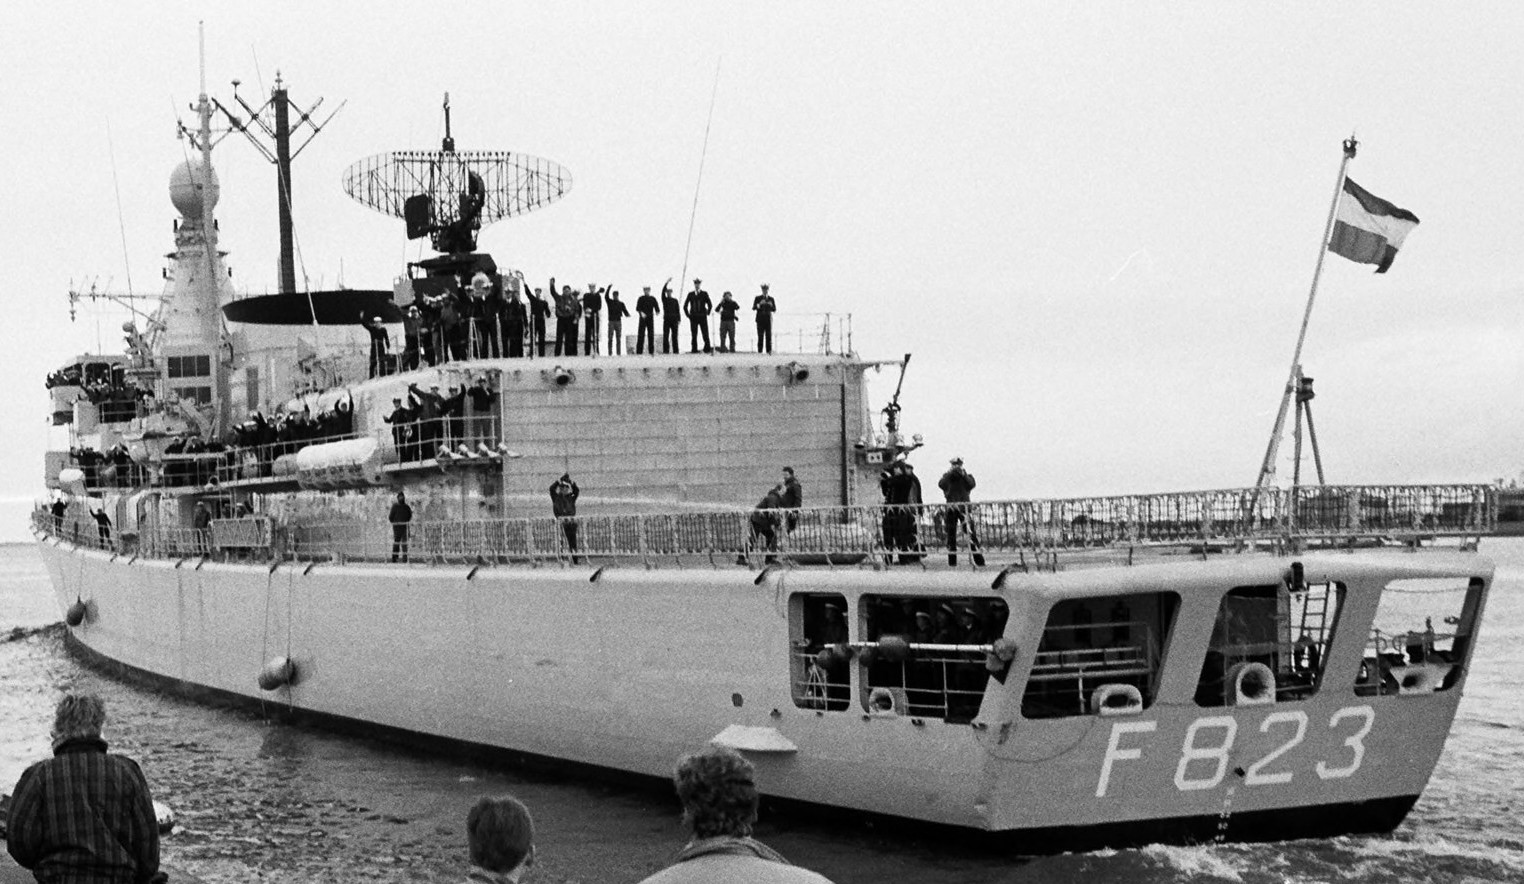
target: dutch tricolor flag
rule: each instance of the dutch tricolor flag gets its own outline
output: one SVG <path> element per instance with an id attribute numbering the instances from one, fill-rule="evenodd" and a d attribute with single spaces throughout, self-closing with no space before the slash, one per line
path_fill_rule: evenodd
<path id="1" fill-rule="evenodd" d="M 1406 236 L 1420 221 L 1414 214 L 1370 193 L 1346 176 L 1328 249 L 1352 261 L 1377 265 L 1376 273 L 1384 273 L 1389 268 Z"/>

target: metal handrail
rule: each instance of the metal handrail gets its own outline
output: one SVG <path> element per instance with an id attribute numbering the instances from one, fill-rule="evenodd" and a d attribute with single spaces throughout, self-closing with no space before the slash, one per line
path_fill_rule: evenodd
<path id="1" fill-rule="evenodd" d="M 1223 549 L 1290 548 L 1309 543 L 1345 544 L 1368 538 L 1481 537 L 1497 530 L 1497 489 L 1486 485 L 1426 485 L 1418 486 L 1348 486 L 1259 490 L 1249 489 L 1045 500 L 1012 500 L 949 505 L 873 505 L 798 509 L 790 531 L 769 517 L 778 541 L 771 549 L 753 529 L 753 511 L 740 508 L 676 513 L 590 514 L 569 518 L 412 521 L 397 552 L 397 561 L 480 564 L 557 561 L 676 563 L 731 561 L 754 566 L 783 562 L 829 566 L 928 559 L 949 553 L 942 516 L 954 506 L 975 529 L 980 551 L 989 562 L 1023 569 L 1056 567 L 1058 557 L 1157 548 Z M 269 519 L 268 545 L 211 551 L 226 555 L 292 561 L 392 561 L 396 541 L 381 507 L 369 519 L 332 523 Z M 144 528 L 135 536 L 137 554 L 170 557 L 205 548 L 207 539 L 181 526 Z M 63 537 L 81 532 L 54 530 L 51 513 L 39 506 L 33 521 L 38 531 Z M 969 551 L 965 525 L 958 538 L 959 553 Z M 1296 507 L 1295 529 L 1287 515 Z"/>

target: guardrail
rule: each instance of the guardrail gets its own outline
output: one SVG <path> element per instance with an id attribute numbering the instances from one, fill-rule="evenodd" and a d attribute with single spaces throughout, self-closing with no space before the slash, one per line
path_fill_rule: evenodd
<path id="1" fill-rule="evenodd" d="M 941 505 L 884 505 L 648 514 L 588 515 L 571 518 L 417 521 L 400 532 L 377 515 L 374 521 L 333 523 L 279 521 L 260 514 L 213 522 L 206 532 L 179 526 L 143 530 L 128 537 L 99 537 L 79 518 L 57 522 L 44 507 L 33 513 L 33 528 L 81 544 L 161 558 L 205 554 L 264 560 L 482 564 L 529 562 L 663 563 L 851 565 L 872 562 L 910 564 L 936 561 L 956 551 L 964 564 L 1011 564 L 1027 568 L 1056 568 L 1060 557 L 1178 546 L 1199 551 L 1338 545 L 1376 538 L 1404 542 L 1440 537 L 1474 539 L 1497 531 L 1497 489 L 1483 485 L 1424 485 L 1420 486 L 1319 486 L 1294 489 L 1253 489 Z"/>

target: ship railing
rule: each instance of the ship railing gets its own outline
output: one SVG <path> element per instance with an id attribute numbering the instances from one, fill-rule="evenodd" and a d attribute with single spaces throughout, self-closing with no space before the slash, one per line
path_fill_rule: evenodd
<path id="1" fill-rule="evenodd" d="M 849 708 L 852 702 L 851 669 L 856 667 L 861 674 L 862 692 L 857 703 L 866 711 L 876 715 L 906 715 L 919 718 L 941 718 L 955 723 L 970 721 L 977 714 L 991 673 L 1005 674 L 1006 662 L 991 662 L 992 644 L 961 644 L 905 643 L 898 660 L 876 653 L 881 646 L 879 642 L 858 642 L 813 649 L 807 644 L 795 651 L 793 694 L 797 707 L 833 712 Z"/>
<path id="2" fill-rule="evenodd" d="M 384 376 L 428 367 L 468 364 L 475 361 L 509 357 L 509 337 L 504 323 L 469 316 L 462 321 L 454 335 L 447 335 L 436 329 L 421 336 L 417 347 L 409 347 L 406 336 L 388 340 L 389 352 L 372 358 L 369 340 L 360 344 L 327 346 L 322 358 L 334 364 L 343 363 L 346 375 Z M 851 354 L 853 345 L 852 313 L 780 312 L 773 314 L 771 329 L 772 347 L 768 352 L 802 354 Z M 592 351 L 586 349 L 588 331 L 584 318 L 579 317 L 573 356 L 628 356 L 637 354 L 639 318 L 633 314 L 622 321 L 619 345 L 624 353 L 609 354 L 607 318 L 599 313 Z M 758 352 L 758 337 L 750 300 L 746 300 L 737 321 L 735 348 L 738 352 Z M 691 349 L 692 333 L 688 320 L 683 317 L 678 328 L 678 353 Z M 719 315 L 710 315 L 709 330 L 711 349 L 721 346 Z M 523 358 L 539 358 L 539 347 L 532 347 L 527 329 L 520 346 Z M 664 332 L 659 310 L 654 322 L 654 343 L 659 353 Z M 554 319 L 550 320 L 544 357 L 554 354 Z M 632 311 L 634 302 L 625 301 Z"/>
<path id="3" fill-rule="evenodd" d="M 758 567 L 777 563 L 835 565 L 924 562 L 956 549 L 970 566 L 975 559 L 1029 569 L 1055 567 L 1060 556 L 1182 546 L 1202 551 L 1346 544 L 1370 538 L 1415 542 L 1418 538 L 1477 538 L 1496 531 L 1496 489 L 1485 485 L 1429 485 L 1425 486 L 1345 486 L 1298 490 L 1252 489 L 1147 495 L 935 505 L 914 504 L 642 514 L 587 514 L 568 519 L 419 520 L 409 525 L 397 561 L 478 564 L 522 561 L 683 563 L 740 563 Z M 366 518 L 328 524 L 286 519 L 273 522 L 267 555 L 309 561 L 343 559 L 391 561 L 395 541 L 381 511 Z M 149 539 L 144 547 L 182 549 L 179 539 L 161 544 Z"/>
<path id="4" fill-rule="evenodd" d="M 1445 683 L 1455 658 L 1455 640 L 1461 635 L 1455 631 L 1445 632 L 1428 629 L 1390 634 L 1374 628 L 1368 639 L 1355 691 L 1362 696 L 1404 693 L 1406 682 L 1431 678 L 1434 683 Z"/>
<path id="5" fill-rule="evenodd" d="M 504 455 L 498 419 L 491 414 L 415 420 L 363 434 L 348 432 L 278 440 L 252 445 L 215 445 L 213 450 L 190 453 L 165 453 L 146 463 L 73 462 L 83 470 L 87 490 L 122 490 L 136 488 L 204 488 L 213 484 L 255 484 L 293 478 L 295 471 L 293 459 L 298 452 L 313 445 L 371 437 L 377 440 L 383 464 L 402 466 L 432 464 L 466 458 L 500 458 Z"/>

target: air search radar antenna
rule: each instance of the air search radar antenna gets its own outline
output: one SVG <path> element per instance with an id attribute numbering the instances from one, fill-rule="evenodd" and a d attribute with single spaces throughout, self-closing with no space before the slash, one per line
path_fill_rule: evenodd
<path id="1" fill-rule="evenodd" d="M 444 99 L 445 133 L 440 151 L 393 151 L 372 156 L 348 166 L 343 177 L 344 191 L 361 204 L 405 221 L 409 240 L 428 236 L 435 251 L 448 254 L 474 252 L 477 232 L 482 226 L 537 209 L 567 194 L 572 184 L 570 172 L 555 162 L 509 151 L 457 151 L 450 127 L 450 104 L 447 92 Z"/>

